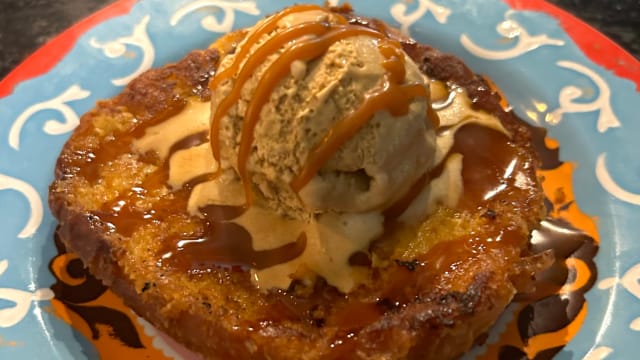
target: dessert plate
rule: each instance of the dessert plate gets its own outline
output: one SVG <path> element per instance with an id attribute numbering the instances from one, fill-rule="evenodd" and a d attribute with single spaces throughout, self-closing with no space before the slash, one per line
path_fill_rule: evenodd
<path id="1" fill-rule="evenodd" d="M 461 57 L 477 72 L 488 76 L 502 89 L 516 113 L 529 122 L 548 129 L 550 148 L 559 145 L 560 162 L 546 174 L 546 191 L 556 217 L 565 218 L 592 236 L 599 245 L 594 267 L 581 257 L 570 261 L 571 288 L 557 298 L 562 302 L 576 293 L 587 298 L 570 314 L 549 312 L 567 321 L 554 327 L 539 329 L 518 329 L 516 320 L 524 314 L 510 308 L 490 333 L 485 345 L 474 349 L 466 358 L 517 357 L 572 359 L 635 359 L 640 347 L 636 340 L 640 329 L 640 244 L 637 240 L 640 227 L 640 160 L 638 156 L 640 85 L 640 63 L 592 28 L 544 1 L 532 0 L 395 0 L 379 1 L 351 0 L 358 13 L 387 21 L 420 41 Z M 141 357 L 181 359 L 192 356 L 123 306 L 116 297 L 83 270 L 80 261 L 57 246 L 54 237 L 56 224 L 47 208 L 47 193 L 58 152 L 83 113 L 90 110 L 97 100 L 115 95 L 134 77 L 149 68 L 177 60 L 192 49 L 205 47 L 220 35 L 237 28 L 249 26 L 262 17 L 295 2 L 290 0 L 200 0 L 194 1 L 120 0 L 69 29 L 30 57 L 0 83 L 0 358 L 39 358 L 56 359 Z M 510 347 L 510 337 L 519 337 L 525 348 Z"/>

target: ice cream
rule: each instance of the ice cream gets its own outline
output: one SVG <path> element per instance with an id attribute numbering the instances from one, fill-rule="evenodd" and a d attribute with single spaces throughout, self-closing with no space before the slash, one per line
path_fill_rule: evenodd
<path id="1" fill-rule="evenodd" d="M 281 39 L 296 31 L 315 26 L 302 36 L 320 38 L 342 27 L 337 16 L 326 11 L 312 10 L 266 19 L 255 27 L 235 53 L 221 61 L 219 76 L 213 82 L 212 114 L 220 129 L 220 158 L 223 169 L 231 168 L 242 175 L 242 161 L 246 162 L 247 179 L 270 208 L 285 216 L 308 220 L 312 215 L 329 211 L 359 213 L 383 209 L 403 194 L 432 164 L 435 145 L 435 125 L 427 116 L 428 97 L 420 96 L 400 100 L 407 102 L 408 110 L 395 115 L 385 107 L 372 113 L 353 136 L 345 136 L 339 140 L 345 141 L 335 152 L 324 158 L 319 169 L 309 169 L 309 165 L 323 140 L 338 130 L 341 121 L 348 120 L 350 115 L 362 109 L 366 96 L 384 88 L 389 72 L 384 66 L 386 59 L 382 49 L 385 40 L 362 31 L 328 44 L 319 56 L 313 57 L 304 53 L 322 45 L 309 40 L 307 44 L 298 38 L 285 42 Z M 402 66 L 398 84 L 421 86 L 428 90 L 428 83 L 415 64 L 398 50 Z M 274 87 L 267 88 L 265 79 L 275 74 L 278 65 L 287 70 Z M 242 137 L 252 133 L 253 141 L 248 154 L 240 155 Z M 291 57 L 289 62 L 276 64 L 287 54 L 306 45 L 311 49 L 301 51 L 299 58 Z M 255 129 L 249 131 L 246 124 L 252 121 Z M 223 104 L 230 99 L 234 102 L 228 108 Z M 252 114 L 247 111 L 252 105 L 256 105 Z M 284 43 L 274 50 L 273 43 Z"/>
<path id="2" fill-rule="evenodd" d="M 383 48 L 389 45 L 372 31 L 355 31 L 340 23 L 341 18 L 326 11 L 314 10 L 279 14 L 256 25 L 235 53 L 222 61 L 218 77 L 213 80 L 212 110 L 214 127 L 219 126 L 219 140 L 211 140 L 220 150 L 220 159 L 223 169 L 232 168 L 242 176 L 243 171 L 259 197 L 265 200 L 268 207 L 282 215 L 306 220 L 315 214 L 329 211 L 358 213 L 383 209 L 404 193 L 432 164 L 435 145 L 434 122 L 427 118 L 428 90 L 419 96 L 401 99 L 409 107 L 391 115 L 387 106 L 368 115 L 352 135 L 338 136 L 344 142 L 321 160 L 316 160 L 322 142 L 339 131 L 339 124 L 350 120 L 351 115 L 363 109 L 366 97 L 384 88 L 389 76 L 384 63 L 394 61 L 400 64 L 398 84 L 420 86 L 426 91 L 429 85 L 415 64 L 399 49 L 390 56 L 401 56 L 396 60 L 386 59 Z M 355 32 L 324 45 L 321 39 L 346 28 Z M 241 150 L 243 137 L 253 139 L 245 151 Z M 284 63 L 285 54 L 293 54 L 297 48 L 299 56 L 290 56 Z M 276 75 L 280 68 L 286 70 L 284 76 Z M 300 33 L 306 40 L 294 37 Z M 311 53 L 320 47 L 320 54 Z M 269 86 L 268 81 L 275 82 L 275 86 Z M 320 167 L 312 167 L 314 160 Z"/>

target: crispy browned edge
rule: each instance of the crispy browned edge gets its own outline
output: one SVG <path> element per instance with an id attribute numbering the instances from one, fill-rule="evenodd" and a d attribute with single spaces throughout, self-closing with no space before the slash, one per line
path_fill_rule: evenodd
<path id="1" fill-rule="evenodd" d="M 56 188 L 70 173 L 65 159 L 87 155 L 70 150 L 70 144 L 78 141 L 97 113 L 107 114 L 118 112 L 124 107 L 143 119 L 163 111 L 162 104 L 175 101 L 176 97 L 198 94 L 203 98 L 208 97 L 207 82 L 217 58 L 216 50 L 193 51 L 178 63 L 148 71 L 132 82 L 120 96 L 98 103 L 97 108 L 83 117 L 80 125 L 63 150 L 56 167 L 56 179 L 51 188 L 49 202 L 53 213 L 60 222 L 59 235 L 69 250 L 78 254 L 90 271 L 112 289 L 138 314 L 189 347 L 213 358 L 310 358 L 327 357 L 328 339 L 318 339 L 318 344 L 309 344 L 309 338 L 313 337 L 306 328 L 267 326 L 259 331 L 250 332 L 231 329 L 223 316 L 208 316 L 186 300 L 182 303 L 171 302 L 166 294 L 155 292 L 142 293 L 135 285 L 141 279 L 131 279 L 118 262 L 124 255 L 115 238 L 107 235 L 101 222 L 86 210 L 68 201 L 69 197 L 63 188 Z M 451 287 L 444 286 L 423 292 L 412 302 L 401 308 L 388 312 L 381 321 L 373 324 L 360 334 L 354 347 L 347 353 L 332 353 L 335 357 L 381 359 L 402 357 L 413 358 L 452 358 L 469 348 L 476 337 L 482 334 L 495 320 L 511 300 L 513 293 L 512 278 L 515 272 L 498 264 L 498 259 L 486 257 L 460 268 L 458 275 L 464 285 L 465 291 L 451 291 Z M 425 46 L 410 42 L 405 44 L 405 49 L 427 74 L 465 86 L 470 96 L 483 109 L 498 115 L 504 124 L 514 135 L 514 141 L 530 151 L 528 130 L 509 112 L 503 111 L 499 103 L 500 98 L 494 93 L 458 59 Z M 526 208 L 528 222 L 535 223 L 541 215 L 538 205 L 542 203 L 541 198 L 533 200 Z M 227 307 L 225 303 L 208 304 L 215 309 Z M 241 312 L 233 315 L 242 318 Z"/>

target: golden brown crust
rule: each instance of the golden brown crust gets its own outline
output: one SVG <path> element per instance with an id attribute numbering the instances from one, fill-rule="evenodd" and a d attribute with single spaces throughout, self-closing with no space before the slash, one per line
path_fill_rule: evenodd
<path id="1" fill-rule="evenodd" d="M 216 50 L 194 51 L 176 64 L 146 72 L 128 86 L 122 94 L 101 103 L 82 118 L 80 125 L 63 149 L 56 167 L 56 178 L 50 189 L 49 203 L 53 213 L 60 222 L 59 235 L 69 249 L 78 254 L 94 275 L 108 285 L 137 313 L 190 348 L 212 358 L 260 359 L 265 358 L 294 359 L 339 358 L 383 359 L 402 358 L 453 358 L 470 347 L 476 337 L 485 332 L 511 300 L 517 290 L 515 284 L 525 283 L 534 269 L 521 266 L 522 257 L 527 255 L 526 235 L 542 216 L 542 195 L 538 187 L 508 193 L 509 201 L 497 199 L 481 208 L 456 215 L 475 230 L 475 235 L 457 236 L 436 242 L 425 255 L 398 258 L 376 273 L 372 283 L 345 296 L 321 282 L 306 293 L 274 291 L 261 293 L 253 287 L 246 272 L 222 268 L 202 275 L 188 275 L 158 266 L 155 262 L 162 233 L 201 225 L 178 210 L 153 227 L 138 229 L 131 234 L 116 234 L 99 216 L 108 202 L 142 181 L 158 160 L 130 154 L 127 142 L 118 142 L 118 134 L 132 132 L 142 122 L 161 119 L 180 109 L 186 99 L 195 96 L 208 100 L 207 82 L 218 59 Z M 535 163 L 527 129 L 513 114 L 503 111 L 497 96 L 458 59 L 422 45 L 406 42 L 405 49 L 430 76 L 465 86 L 479 107 L 498 116 L 511 133 L 519 155 L 529 164 Z M 107 163 L 93 155 L 110 147 L 120 152 Z M 160 192 L 149 201 L 172 201 L 172 195 Z M 486 242 L 490 237 L 507 229 L 503 242 Z M 534 166 L 525 170 L 531 180 L 537 183 Z"/>

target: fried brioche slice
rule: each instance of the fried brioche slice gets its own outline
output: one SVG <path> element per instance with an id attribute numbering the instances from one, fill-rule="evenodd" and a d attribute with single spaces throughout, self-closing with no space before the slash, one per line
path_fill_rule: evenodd
<path id="1" fill-rule="evenodd" d="M 439 208 L 416 232 L 398 233 L 373 245 L 371 251 L 381 260 L 370 281 L 345 295 L 320 280 L 311 286 L 296 283 L 287 290 L 259 291 L 250 281 L 249 272 L 235 267 L 213 268 L 201 273 L 189 273 L 164 265 L 159 259 L 172 236 L 196 231 L 204 226 L 202 219 L 189 216 L 186 210 L 187 190 L 171 191 L 167 186 L 161 160 L 153 154 L 139 154 L 132 150 L 131 142 L 148 128 L 180 112 L 188 102 L 200 102 L 209 100 L 208 79 L 214 74 L 219 52 L 214 49 L 193 52 L 177 63 L 145 72 L 114 99 L 103 101 L 81 118 L 81 123 L 65 145 L 56 166 L 55 181 L 51 184 L 49 201 L 53 214 L 60 221 L 59 235 L 69 250 L 78 254 L 86 266 L 140 316 L 191 349 L 214 359 L 402 359 L 452 359 L 471 347 L 476 338 L 487 331 L 518 291 L 527 290 L 534 272 L 544 265 L 544 255 L 532 256 L 528 251 L 528 235 L 543 217 L 543 198 L 536 172 L 537 159 L 530 144 L 527 127 L 510 112 L 504 111 L 496 94 L 457 58 L 402 38 L 405 50 L 427 75 L 449 85 L 463 87 L 477 109 L 493 114 L 511 134 L 510 139 L 497 138 L 490 132 L 474 140 L 481 150 L 464 158 L 469 165 L 482 156 L 489 156 L 495 139 L 504 143 L 515 160 L 514 173 L 521 174 L 517 183 L 513 178 L 494 196 L 479 203 L 462 200 L 460 208 Z M 376 25 L 368 19 L 354 17 L 350 20 L 369 26 Z M 465 186 L 471 189 L 478 180 L 466 178 Z"/>

